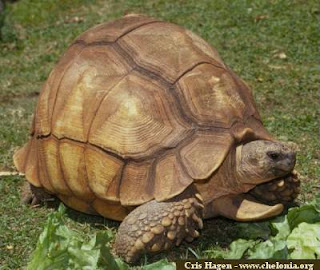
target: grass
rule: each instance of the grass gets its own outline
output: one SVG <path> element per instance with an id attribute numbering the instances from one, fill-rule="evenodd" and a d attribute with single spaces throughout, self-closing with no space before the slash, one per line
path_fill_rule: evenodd
<path id="1" fill-rule="evenodd" d="M 319 36 L 316 18 L 320 12 L 316 0 L 306 1 L 293 0 L 221 1 L 188 1 L 164 0 L 152 1 L 132 0 L 126 1 L 52 0 L 48 1 L 36 0 L 22 0 L 7 4 L 1 29 L 0 56 L 0 171 L 13 171 L 12 153 L 27 140 L 28 132 L 35 103 L 41 87 L 51 69 L 68 46 L 76 36 L 93 25 L 119 17 L 128 12 L 142 13 L 185 26 L 201 36 L 216 48 L 226 63 L 252 87 L 258 107 L 266 127 L 270 132 L 283 141 L 292 141 L 298 145 L 297 168 L 302 176 L 302 193 L 297 200 L 301 202 L 310 200 L 315 194 L 320 183 L 320 145 L 318 134 L 319 107 L 317 100 L 318 74 L 317 69 L 317 43 Z M 35 209 L 19 205 L 19 188 L 24 180 L 21 176 L 12 176 L 0 178 L 0 269 L 22 269 L 26 264 L 49 212 L 55 209 L 47 207 Z M 151 261 L 166 256 L 172 260 L 182 257 L 193 257 L 193 251 L 200 255 L 218 246 L 225 246 L 237 237 L 236 232 L 232 229 L 234 222 L 221 219 L 207 221 L 202 234 L 205 236 L 189 245 L 185 245 L 168 253 L 146 258 Z M 69 210 L 68 214 L 70 225 L 85 234 L 90 234 L 104 227 L 117 228 L 117 223 L 98 217 L 91 217 Z"/>

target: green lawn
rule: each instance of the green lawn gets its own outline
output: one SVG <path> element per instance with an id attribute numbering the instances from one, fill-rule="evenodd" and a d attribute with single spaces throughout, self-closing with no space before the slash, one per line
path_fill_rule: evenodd
<path id="1" fill-rule="evenodd" d="M 283 141 L 291 141 L 297 144 L 299 148 L 296 168 L 301 172 L 302 190 L 297 202 L 305 202 L 311 200 L 314 196 L 320 183 L 320 146 L 318 134 L 319 104 L 317 100 L 318 76 L 318 66 L 317 59 L 319 34 L 317 20 L 320 11 L 316 0 L 304 1 L 265 0 L 247 1 L 194 0 L 146 1 L 133 0 L 125 1 L 110 0 L 104 1 L 76 0 L 21 0 L 11 4 L 7 4 L 5 12 L 0 19 L 1 28 L 0 55 L 0 171 L 13 171 L 12 153 L 26 141 L 33 111 L 38 94 L 51 69 L 74 38 L 85 30 L 99 23 L 112 20 L 129 12 L 146 14 L 185 26 L 201 36 L 216 48 L 226 63 L 251 86 L 265 125 L 270 132 Z M 35 209 L 21 205 L 19 201 L 19 189 L 25 178 L 18 176 L 0 177 L 0 269 L 22 269 L 26 264 L 38 238 L 48 214 L 56 209 L 44 207 Z M 234 222 L 221 219 L 206 222 L 202 233 L 204 237 L 192 243 L 190 248 L 200 255 L 219 246 L 225 247 L 237 236 L 233 228 Z M 84 234 L 91 234 L 106 227 L 116 230 L 119 224 L 103 218 L 87 216 L 68 209 L 68 224 Z M 146 258 L 142 260 L 154 261 L 160 258 L 167 257 L 172 260 L 182 257 L 193 257 L 188 245 L 183 245 L 169 253 Z"/>

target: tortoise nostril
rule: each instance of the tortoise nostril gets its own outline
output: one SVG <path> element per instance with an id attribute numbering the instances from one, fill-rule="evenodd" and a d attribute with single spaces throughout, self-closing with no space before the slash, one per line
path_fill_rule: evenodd
<path id="1" fill-rule="evenodd" d="M 295 158 L 295 154 L 290 154 L 292 155 L 289 155 L 287 163 L 287 165 L 291 167 L 295 165 L 296 159 Z"/>

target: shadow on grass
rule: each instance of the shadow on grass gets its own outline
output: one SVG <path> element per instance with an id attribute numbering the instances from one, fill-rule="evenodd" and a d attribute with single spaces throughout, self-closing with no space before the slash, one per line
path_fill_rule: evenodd
<path id="1" fill-rule="evenodd" d="M 66 216 L 70 219 L 77 223 L 83 224 L 88 224 L 91 228 L 98 229 L 109 229 L 116 230 L 119 226 L 120 224 L 121 223 L 110 219 L 108 219 L 98 215 L 91 215 L 84 213 L 78 211 L 66 206 Z M 63 204 L 63 202 L 57 198 L 55 198 L 54 201 L 45 202 L 44 204 L 39 206 L 39 207 L 43 207 L 54 210 L 58 210 L 60 204 Z"/>

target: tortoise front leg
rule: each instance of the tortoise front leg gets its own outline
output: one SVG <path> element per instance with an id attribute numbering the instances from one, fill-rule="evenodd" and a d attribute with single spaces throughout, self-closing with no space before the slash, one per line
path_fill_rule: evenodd
<path id="1" fill-rule="evenodd" d="M 253 189 L 249 193 L 257 199 L 266 203 L 271 204 L 281 203 L 286 205 L 293 202 L 300 192 L 300 182 L 298 173 L 295 170 L 287 176 L 265 183 L 258 185 Z"/>
<path id="2" fill-rule="evenodd" d="M 169 249 L 173 245 L 180 245 L 183 239 L 190 241 L 199 236 L 198 229 L 202 229 L 203 225 L 202 218 L 203 203 L 200 194 L 188 194 L 190 195 L 181 196 L 166 202 L 158 202 L 154 200 L 147 203 L 135 209 L 124 219 L 119 228 L 115 242 L 115 252 L 127 262 L 135 262 L 144 253 L 158 252 Z"/>

